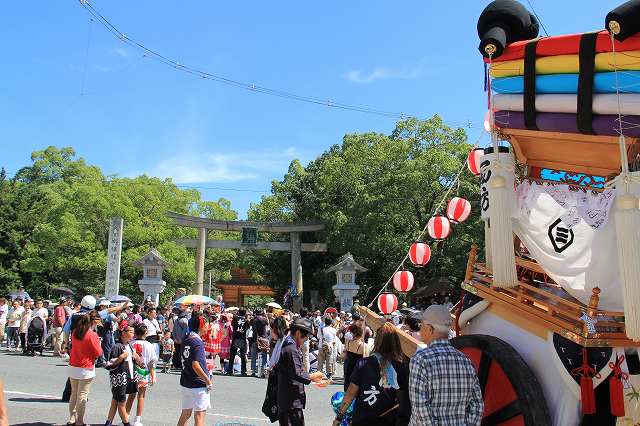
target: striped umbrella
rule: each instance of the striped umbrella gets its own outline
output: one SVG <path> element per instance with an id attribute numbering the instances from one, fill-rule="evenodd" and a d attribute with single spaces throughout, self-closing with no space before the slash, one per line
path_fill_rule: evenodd
<path id="1" fill-rule="evenodd" d="M 180 298 L 175 301 L 175 305 L 191 305 L 196 304 L 194 305 L 207 304 L 214 304 L 215 300 L 207 296 L 199 295 L 191 294 L 193 295 L 186 295 Z"/>

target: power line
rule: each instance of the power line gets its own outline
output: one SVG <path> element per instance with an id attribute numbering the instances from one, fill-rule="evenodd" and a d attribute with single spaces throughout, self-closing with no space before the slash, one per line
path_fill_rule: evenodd
<path id="1" fill-rule="evenodd" d="M 264 94 L 290 100 L 314 104 L 332 108 L 364 113 L 397 119 L 403 119 L 415 117 L 414 115 L 380 109 L 365 105 L 348 104 L 334 101 L 330 99 L 298 94 L 292 92 L 274 89 L 233 79 L 205 71 L 183 64 L 156 51 L 131 38 L 118 29 L 87 0 L 79 0 L 80 4 L 113 35 L 122 42 L 143 52 L 148 56 L 176 70 L 199 77 L 205 80 L 210 80 L 252 92 Z M 469 121 L 462 127 L 473 128 Z M 449 123 L 454 126 L 458 123 Z"/>
<path id="2" fill-rule="evenodd" d="M 537 13 L 536 12 L 530 0 L 527 0 L 527 2 L 531 10 L 538 21 L 544 32 L 547 37 L 549 36 L 549 34 L 541 19 Z"/>

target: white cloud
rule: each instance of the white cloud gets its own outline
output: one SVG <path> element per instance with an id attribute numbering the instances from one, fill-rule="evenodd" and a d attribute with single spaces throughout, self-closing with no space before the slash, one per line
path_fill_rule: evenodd
<path id="1" fill-rule="evenodd" d="M 110 52 L 112 55 L 124 58 L 126 58 L 130 56 L 130 54 L 129 50 L 121 47 L 115 47 L 110 50 Z"/>
<path id="2" fill-rule="evenodd" d="M 199 155 L 186 155 L 167 159 L 160 162 L 147 172 L 150 175 L 166 178 L 171 177 L 175 183 L 198 183 L 213 182 L 222 183 L 248 181 L 270 176 L 276 173 L 280 175 L 285 173 L 290 162 L 297 157 L 295 148 L 290 148 L 280 151 L 249 151 L 226 153 L 203 153 Z"/>
<path id="3" fill-rule="evenodd" d="M 422 71 L 420 67 L 416 67 L 409 69 L 394 69 L 383 67 L 377 67 L 369 72 L 363 71 L 359 69 L 350 71 L 345 74 L 348 81 L 359 84 L 369 84 L 378 80 L 389 79 L 410 79 L 418 77 Z"/>

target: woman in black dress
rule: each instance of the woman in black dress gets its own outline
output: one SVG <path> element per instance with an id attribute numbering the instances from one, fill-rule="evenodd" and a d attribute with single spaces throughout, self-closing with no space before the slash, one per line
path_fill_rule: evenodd
<path id="1" fill-rule="evenodd" d="M 347 339 L 343 349 L 344 369 L 344 389 L 346 393 L 349 386 L 351 375 L 358 361 L 364 357 L 362 356 L 368 356 L 366 344 L 364 343 L 362 327 L 354 323 L 350 328 L 351 339 Z"/>

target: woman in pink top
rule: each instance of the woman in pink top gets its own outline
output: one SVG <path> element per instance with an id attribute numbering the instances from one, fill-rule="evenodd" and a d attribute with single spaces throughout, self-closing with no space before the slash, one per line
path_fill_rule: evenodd
<path id="1" fill-rule="evenodd" d="M 226 314 L 222 314 L 220 318 L 220 330 L 221 335 L 220 342 L 220 354 L 219 354 L 223 371 L 227 371 L 227 364 L 230 357 L 230 349 L 232 340 L 233 330 L 231 323 L 228 318 Z"/>
<path id="2" fill-rule="evenodd" d="M 132 310 L 129 314 L 127 319 L 129 324 L 132 325 L 143 322 L 143 320 L 140 314 L 139 315 L 140 310 L 140 306 L 136 305 L 134 305 Z"/>
<path id="3" fill-rule="evenodd" d="M 71 394 L 69 402 L 69 420 L 66 425 L 84 425 L 84 415 L 89 392 L 92 380 L 95 376 L 95 361 L 102 353 L 101 345 L 98 334 L 92 329 L 101 323 L 99 314 L 95 311 L 91 311 L 79 317 L 72 333 L 72 345 L 68 371 L 71 387 Z"/>

